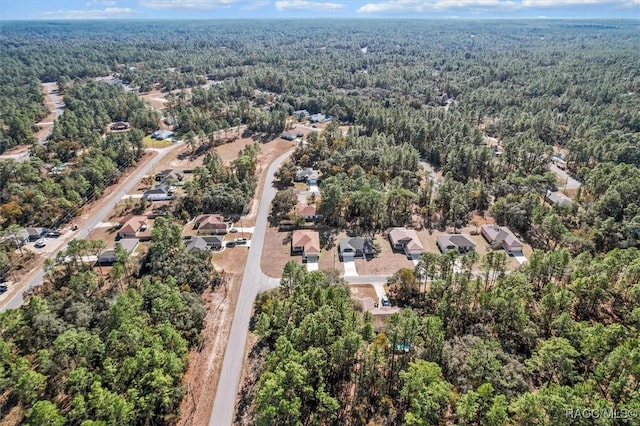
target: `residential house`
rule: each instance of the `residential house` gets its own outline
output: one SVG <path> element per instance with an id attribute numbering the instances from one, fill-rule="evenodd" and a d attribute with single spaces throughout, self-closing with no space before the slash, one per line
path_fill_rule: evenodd
<path id="1" fill-rule="evenodd" d="M 148 226 L 147 217 L 145 216 L 138 215 L 129 217 L 125 222 L 123 222 L 117 233 L 116 237 L 119 239 L 134 238 L 138 236 L 138 233 L 146 231 Z"/>
<path id="2" fill-rule="evenodd" d="M 115 122 L 111 124 L 110 129 L 113 131 L 120 131 L 127 130 L 131 127 L 130 126 L 128 122 Z"/>
<path id="3" fill-rule="evenodd" d="M 194 229 L 197 229 L 198 234 L 226 234 L 228 231 L 228 224 L 224 220 L 223 215 L 213 214 L 204 214 L 196 217 L 194 224 Z"/>
<path id="4" fill-rule="evenodd" d="M 116 252 L 116 248 L 107 249 L 100 253 L 98 256 L 97 262 L 101 265 L 111 265 L 117 261 Z M 120 247 L 130 254 L 136 249 L 138 245 L 140 240 L 136 238 L 127 238 L 119 240 L 117 243 L 116 241 L 116 246 L 120 245 Z"/>
<path id="5" fill-rule="evenodd" d="M 171 200 L 173 196 L 173 188 L 169 186 L 164 184 L 160 184 L 153 188 L 147 190 L 143 192 L 143 197 L 151 201 L 162 201 Z"/>
<path id="6" fill-rule="evenodd" d="M 473 250 L 475 250 L 476 244 L 472 240 L 470 236 L 465 234 L 445 234 L 437 237 L 437 245 L 441 252 L 445 252 L 449 250 L 456 250 L 463 254 Z"/>
<path id="7" fill-rule="evenodd" d="M 403 228 L 397 227 L 399 228 L 393 228 L 389 233 L 389 239 L 392 246 L 393 250 L 404 252 L 407 257 L 413 258 L 418 257 L 424 252 L 424 248 L 419 239 L 417 232 L 411 229 Z"/>
<path id="8" fill-rule="evenodd" d="M 333 117 L 329 115 L 321 114 L 323 113 L 317 113 L 319 114 L 314 114 L 309 116 L 309 121 L 313 123 L 322 123 L 326 122 L 331 121 Z"/>
<path id="9" fill-rule="evenodd" d="M 18 248 L 24 246 L 30 240 L 30 236 L 28 232 L 25 228 L 20 228 L 14 232 L 10 232 L 0 236 L 0 243 L 5 244 L 14 245 Z"/>
<path id="10" fill-rule="evenodd" d="M 309 205 L 301 203 L 296 206 L 296 215 L 303 218 L 308 221 L 318 221 L 322 219 L 322 215 L 317 214 L 317 205 Z"/>
<path id="11" fill-rule="evenodd" d="M 375 256 L 375 248 L 372 239 L 368 237 L 348 237 L 339 239 L 339 255 L 342 260 L 345 256 L 359 258 L 369 258 Z"/>
<path id="12" fill-rule="evenodd" d="M 42 237 L 48 232 L 48 228 L 42 227 L 27 227 L 26 230 L 28 237 L 28 241 L 35 241 Z"/>
<path id="13" fill-rule="evenodd" d="M 309 117 L 310 113 L 306 110 L 296 110 L 298 111 L 294 111 L 292 114 L 296 119 L 301 120 L 301 119 Z"/>
<path id="14" fill-rule="evenodd" d="M 164 170 L 159 173 L 155 175 L 155 180 L 163 182 L 180 182 L 183 180 L 185 175 L 183 171 L 177 170 L 167 169 L 169 170 Z"/>
<path id="15" fill-rule="evenodd" d="M 168 139 L 175 134 L 174 133 L 174 132 L 167 130 L 157 130 L 152 133 L 152 138 L 158 140 L 163 140 Z"/>
<path id="16" fill-rule="evenodd" d="M 303 168 L 296 171 L 295 181 L 300 182 L 306 182 L 310 185 L 314 185 L 318 183 L 319 177 L 318 171 L 312 168 Z"/>
<path id="17" fill-rule="evenodd" d="M 553 192 L 548 190 L 546 194 L 546 199 L 552 204 L 559 207 L 570 207 L 573 205 L 573 201 L 569 197 L 562 193 L 558 191 Z"/>
<path id="18" fill-rule="evenodd" d="M 220 235 L 211 235 L 209 236 L 191 236 L 189 239 L 185 240 L 186 250 L 189 251 L 196 249 L 207 250 L 219 250 L 223 247 L 224 241 L 224 236 Z"/>
<path id="19" fill-rule="evenodd" d="M 489 244 L 501 246 L 504 250 L 510 253 L 522 252 L 523 248 L 523 244 L 519 240 L 508 227 L 488 224 L 481 226 L 481 234 Z"/>
<path id="20" fill-rule="evenodd" d="M 293 141 L 304 136 L 303 132 L 295 130 L 291 130 L 289 131 L 283 132 L 280 137 L 286 140 Z"/>
<path id="21" fill-rule="evenodd" d="M 301 254 L 304 262 L 317 262 L 319 257 L 320 251 L 319 233 L 315 231 L 301 230 L 297 230 L 293 232 L 291 243 L 291 251 L 292 255 Z"/>

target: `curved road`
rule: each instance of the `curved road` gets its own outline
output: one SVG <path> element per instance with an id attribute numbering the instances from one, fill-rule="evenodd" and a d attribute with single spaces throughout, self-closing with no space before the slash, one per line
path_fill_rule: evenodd
<path id="1" fill-rule="evenodd" d="M 102 207 L 97 211 L 84 223 L 82 227 L 70 240 L 74 238 L 86 238 L 90 231 L 109 214 L 115 204 L 127 194 L 144 176 L 148 174 L 156 164 L 172 151 L 182 145 L 178 142 L 166 148 L 153 150 L 159 153 L 147 163 L 137 170 L 119 185 L 118 189 L 110 194 L 104 199 Z M 0 307 L 0 311 L 17 308 L 21 306 L 24 302 L 23 293 L 28 291 L 42 283 L 44 278 L 44 268 L 40 268 L 35 274 L 27 283 L 19 293 Z M 48 256 L 54 259 L 58 251 L 66 249 L 67 245 L 65 244 Z"/>

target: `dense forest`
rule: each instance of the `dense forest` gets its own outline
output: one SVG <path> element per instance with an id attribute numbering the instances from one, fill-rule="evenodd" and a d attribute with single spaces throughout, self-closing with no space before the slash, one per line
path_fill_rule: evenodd
<path id="1" fill-rule="evenodd" d="M 219 131 L 278 135 L 291 123 L 294 110 L 331 114 L 335 119 L 321 132 L 311 132 L 277 174 L 283 190 L 274 211 L 278 216 L 296 201 L 289 189 L 298 165 L 321 171 L 319 210 L 327 227 L 373 233 L 419 221 L 424 227 L 456 230 L 487 214 L 506 225 L 537 250 L 516 272 L 505 270 L 505 257 L 427 253 L 414 269 L 401 269 L 389 280 L 390 295 L 402 312 L 380 325 L 351 305 L 346 285 L 331 272 L 309 272 L 291 262 L 286 266 L 279 290 L 259 296 L 255 315 L 257 384 L 247 396 L 242 421 L 251 424 L 440 424 L 594 424 L 593 419 L 568 418 L 567 409 L 639 410 L 639 344 L 640 152 L 640 32 L 636 21 L 387 21 L 319 21 L 10 22 L 0 29 L 0 152 L 27 145 L 31 155 L 26 161 L 0 160 L 0 232 L 12 234 L 21 225 L 57 226 L 69 220 L 144 155 L 143 137 L 156 128 L 162 117 L 137 96 L 156 89 L 167 95 L 163 117 L 195 152 L 215 144 Z M 200 294 L 219 282 L 207 253 L 186 253 L 173 220 L 159 218 L 148 255 L 137 265 L 122 255 L 107 278 L 79 262 L 82 256 L 101 247 L 75 241 L 49 269 L 46 284 L 21 308 L 0 315 L 0 383 L 2 404 L 26 424 L 171 424 L 177 420 L 187 350 L 199 342 L 204 311 Z M 172 210 L 181 220 L 200 213 L 243 214 L 255 190 L 258 146 L 247 146 L 229 167 L 209 152 Z M 34 137 L 35 123 L 47 115 L 40 83 L 58 82 L 66 108 L 44 145 Z M 558 152 L 565 156 L 566 170 L 582 182 L 568 206 L 551 205 L 546 192 L 564 189 L 549 167 Z M 17 256 L 15 248 L 2 239 L 0 275 Z M 113 121 L 128 121 L 133 128 L 124 134 L 105 131 Z M 637 418 L 599 419 L 600 424 L 637 424 Z M 426 163 L 443 177 L 438 184 L 424 174 Z M 124 84 L 107 84 L 97 78 L 110 76 Z"/>
<path id="2" fill-rule="evenodd" d="M 182 381 L 189 349 L 202 341 L 201 330 L 206 312 L 200 294 L 221 283 L 221 278 L 213 269 L 208 249 L 187 252 L 181 233 L 183 227 L 172 219 L 160 217 L 156 219 L 150 250 L 141 261 L 128 255 L 128 251 L 117 248 L 117 260 L 108 274 L 102 274 L 82 260 L 83 256 L 94 255 L 105 248 L 101 241 L 75 240 L 49 264 L 45 283 L 37 289 L 23 308 L 0 313 L 0 384 L 2 388 L 2 416 L 9 416 L 13 422 L 34 425 L 81 424 L 85 425 L 172 424 L 179 416 L 178 408 L 185 391 Z"/>
<path id="3" fill-rule="evenodd" d="M 255 332 L 261 337 L 252 358 L 259 372 L 254 393 L 243 398 L 254 401 L 253 412 L 240 412 L 242 424 L 272 425 L 277 424 L 396 424 L 419 425 L 451 424 L 472 425 L 591 425 L 595 419 L 578 417 L 566 413 L 599 409 L 618 414 L 600 417 L 597 424 L 637 425 L 640 402 L 637 386 L 640 375 L 639 315 L 640 257 L 636 248 L 594 257 L 586 253 L 572 259 L 567 251 L 537 252 L 519 272 L 505 274 L 504 259 L 494 255 L 482 260 L 485 277 L 472 278 L 471 269 L 478 260 L 474 251 L 459 260 L 453 251 L 425 256 L 414 270 L 400 270 L 392 279 L 392 294 L 404 309 L 387 320 L 383 329 L 376 332 L 371 316 L 355 310 L 344 281 L 332 274 L 306 271 L 306 267 L 290 262 L 286 265 L 279 289 L 259 296 L 256 308 Z M 456 272 L 456 260 L 464 266 Z"/>

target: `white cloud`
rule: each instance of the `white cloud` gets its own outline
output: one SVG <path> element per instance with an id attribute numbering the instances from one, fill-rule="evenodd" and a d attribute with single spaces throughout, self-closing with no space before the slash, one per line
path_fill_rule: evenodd
<path id="1" fill-rule="evenodd" d="M 306 11 L 335 11 L 340 10 L 345 8 L 345 5 L 340 3 L 326 2 L 317 2 L 305 0 L 278 0 L 275 4 L 277 9 L 281 11 L 283 10 Z"/>
<path id="2" fill-rule="evenodd" d="M 432 8 L 433 8 L 433 3 L 429 1 L 419 0 L 390 0 L 388 1 L 373 3 L 368 3 L 364 5 L 357 10 L 358 13 L 369 13 L 392 12 L 415 12 L 420 13 Z"/>
<path id="3" fill-rule="evenodd" d="M 629 5 L 640 4 L 640 0 L 387 0 L 378 2 L 371 2 L 364 5 L 357 10 L 358 13 L 382 13 L 386 12 L 393 13 L 421 13 L 429 11 L 437 11 L 460 8 L 481 9 L 485 10 L 490 9 L 494 10 L 499 9 L 507 10 L 533 8 L 584 5 Z"/>
<path id="4" fill-rule="evenodd" d="M 94 6 L 105 6 L 109 7 L 116 6 L 117 2 L 114 0 L 89 0 L 84 3 L 84 4 L 89 7 Z"/>
<path id="5" fill-rule="evenodd" d="M 611 4 L 620 3 L 624 3 L 616 0 L 522 0 L 522 6 L 530 8 L 539 7 L 559 7 L 563 6 L 584 5 Z"/>
<path id="6" fill-rule="evenodd" d="M 41 12 L 40 16 L 47 19 L 101 19 L 122 17 L 125 15 L 129 15 L 135 12 L 133 9 L 129 8 L 112 7 L 108 7 L 103 9 L 83 10 L 61 10 Z"/>
<path id="7" fill-rule="evenodd" d="M 144 7 L 156 9 L 201 9 L 205 10 L 207 9 L 228 8 L 232 3 L 237 3 L 242 0 L 140 0 L 139 4 Z"/>
<path id="8" fill-rule="evenodd" d="M 241 10 L 250 11 L 252 10 L 256 10 L 264 7 L 272 3 L 268 0 L 255 0 L 242 7 Z"/>

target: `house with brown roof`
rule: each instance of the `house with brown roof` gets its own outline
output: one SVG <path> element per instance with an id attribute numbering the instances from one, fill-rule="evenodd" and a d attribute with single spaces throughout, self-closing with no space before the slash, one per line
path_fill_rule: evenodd
<path id="1" fill-rule="evenodd" d="M 463 254 L 473 250 L 475 250 L 476 244 L 472 240 L 470 236 L 465 234 L 445 234 L 437 237 L 437 245 L 441 252 L 445 252 L 449 250 L 456 250 Z"/>
<path id="2" fill-rule="evenodd" d="M 320 246 L 319 233 L 315 231 L 301 230 L 297 230 L 293 232 L 291 243 L 291 255 L 302 255 L 303 261 L 310 262 L 317 262 L 320 254 Z"/>
<path id="3" fill-rule="evenodd" d="M 418 257 L 424 252 L 424 248 L 419 239 L 417 232 L 412 229 L 398 227 L 392 229 L 389 233 L 389 240 L 394 251 L 400 251 L 405 253 L 407 257 L 413 258 Z"/>
<path id="4" fill-rule="evenodd" d="M 315 221 L 319 220 L 323 217 L 317 214 L 317 206 L 313 205 L 309 205 L 301 203 L 296 206 L 296 215 L 303 218 L 308 221 Z"/>
<path id="5" fill-rule="evenodd" d="M 519 240 L 508 227 L 489 224 L 481 226 L 481 233 L 487 242 L 492 245 L 499 245 L 506 251 L 511 254 L 517 252 L 522 252 L 523 248 L 523 244 Z"/>
<path id="6" fill-rule="evenodd" d="M 194 229 L 197 229 L 198 234 L 226 234 L 228 231 L 228 224 L 224 220 L 223 216 L 218 214 L 204 214 L 196 217 L 194 225 Z"/>
<path id="7" fill-rule="evenodd" d="M 117 233 L 117 239 L 130 238 L 136 238 L 138 235 L 138 233 L 146 231 L 148 226 L 147 217 L 138 215 L 136 216 L 132 216 L 122 223 Z"/>

